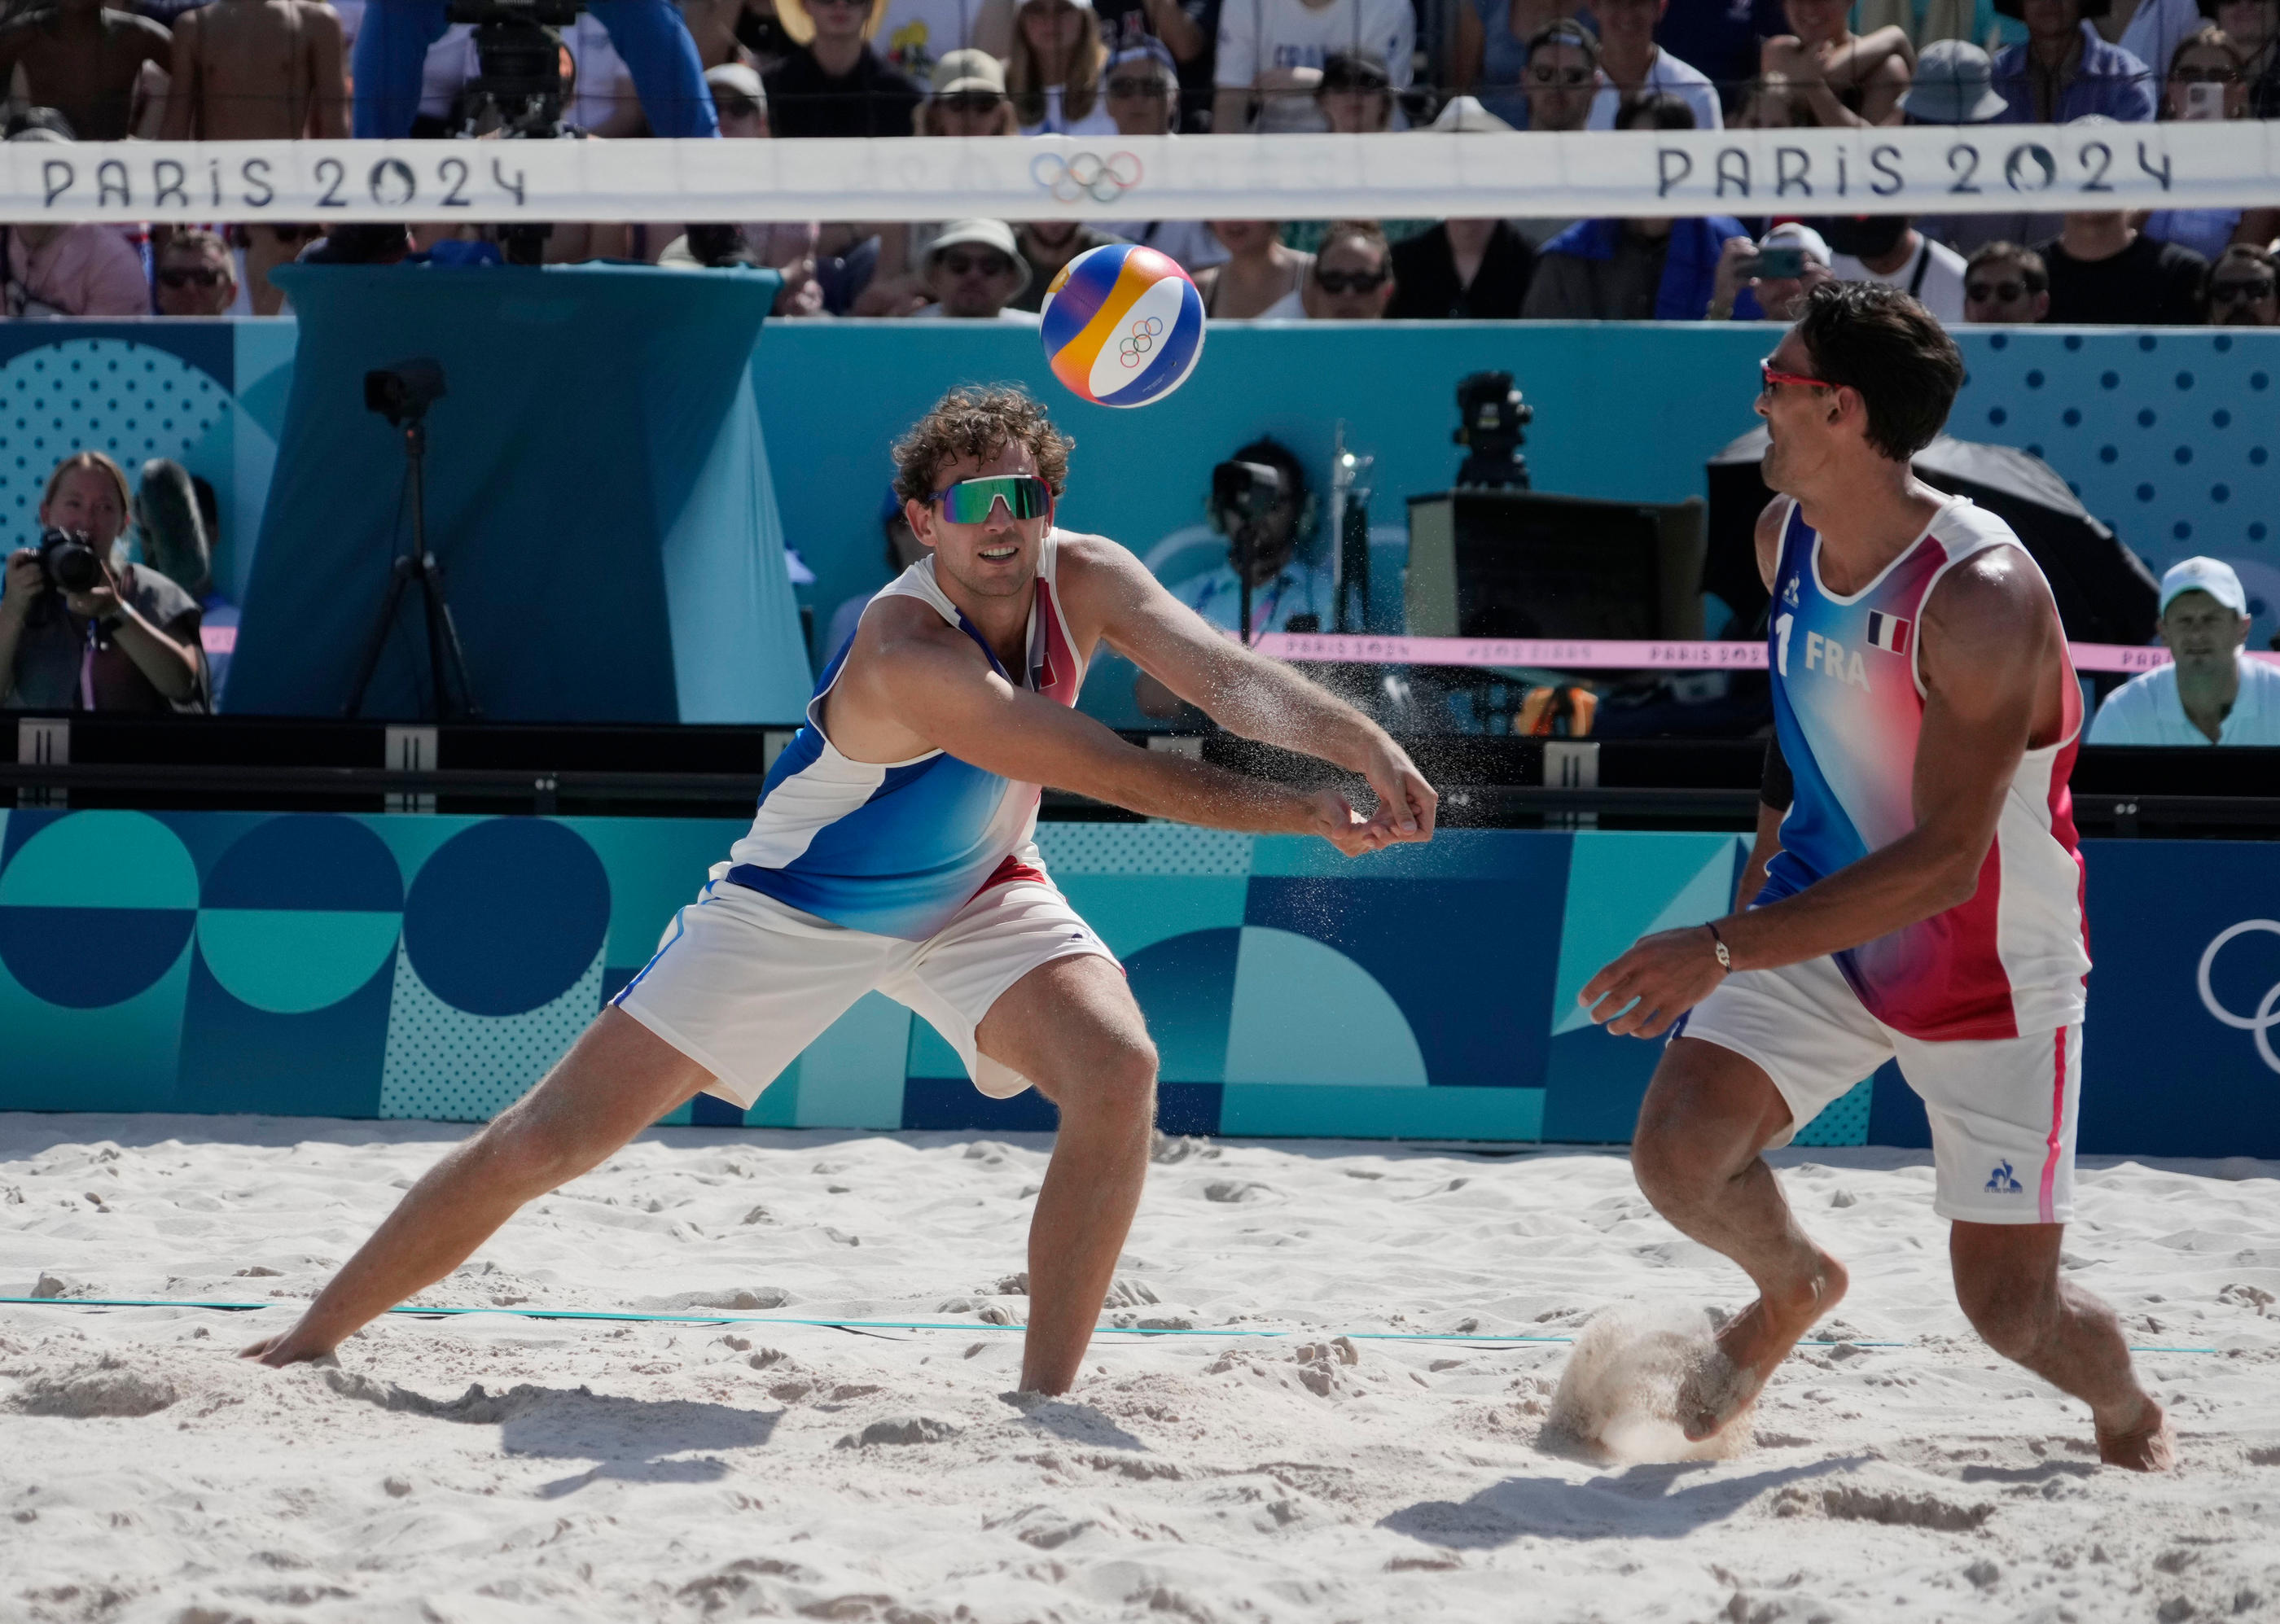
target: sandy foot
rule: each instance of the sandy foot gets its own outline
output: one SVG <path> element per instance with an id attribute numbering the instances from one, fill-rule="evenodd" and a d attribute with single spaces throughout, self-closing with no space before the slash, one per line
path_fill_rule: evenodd
<path id="1" fill-rule="evenodd" d="M 432 1296 L 441 1304 L 938 1320 L 959 1330 L 857 1334 L 820 1327 L 392 1317 L 343 1347 L 338 1365 L 265 1370 L 235 1351 L 277 1330 L 458 1129 L 244 1119 L 0 1117 L 0 1295 L 206 1297 L 276 1305 L 242 1313 L 0 1306 L 0 1619 L 37 1624 L 490 1624 L 805 1617 L 902 1624 L 1323 1624 L 1362 1620 L 2191 1620 L 2280 1613 L 2280 1167 L 2087 1164 L 2065 1267 L 2117 1306 L 2133 1342 L 2222 1352 L 2143 1354 L 2139 1369 L 2178 1429 L 2180 1466 L 2160 1476 L 2103 1469 L 2084 1412 L 1983 1348 L 1954 1310 L 1925 1160 L 1897 1152 L 1785 1152 L 1790 1197 L 1852 1270 L 1852 1297 L 1780 1366 L 1749 1417 L 1755 1444 L 1723 1459 L 1583 1459 L 1544 1434 L 1560 1385 L 1591 1349 L 1517 1338 L 1575 1335 L 1610 1305 L 1732 1302 L 1737 1275 L 1652 1214 L 1620 1157 L 1563 1152 L 1511 1158 L 1331 1143 L 1196 1145 L 1157 1166 L 1108 1311 L 1119 1324 L 1299 1329 L 1288 1339 L 1101 1338 L 1067 1398 L 1016 1402 L 1024 1230 L 1046 1151 L 1042 1140 L 670 1130 L 539 1204 Z M 1641 1366 L 1675 1396 L 1671 1356 L 1702 1344 L 1700 1314 Z M 1382 1330 L 1460 1333 L 1463 1343 L 1370 1340 Z"/>

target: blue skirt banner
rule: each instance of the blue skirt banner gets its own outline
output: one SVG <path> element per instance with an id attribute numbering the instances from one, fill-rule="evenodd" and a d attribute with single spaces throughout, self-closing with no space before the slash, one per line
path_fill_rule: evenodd
<path id="1" fill-rule="evenodd" d="M 481 1121 L 534 1084 L 651 953 L 662 928 L 742 826 L 716 820 L 13 811 L 0 824 L 0 1110 L 239 1112 Z M 1591 1143 L 1626 1141 L 1660 1045 L 1608 1036 L 1582 1014 L 1575 993 L 1596 969 L 1643 933 L 1698 922 L 1729 907 L 1745 849 L 1728 834 L 1450 831 L 1429 844 L 1350 863 L 1317 842 L 1148 825 L 1044 825 L 1039 843 L 1057 881 L 1124 962 L 1162 1055 L 1160 1124 L 1169 1132 Z M 2082 1117 L 2084 1151 L 2192 1156 L 2280 1156 L 2280 845 L 2122 841 L 2091 843 L 2089 895 L 2095 950 Z M 1052 1108 L 1034 1094 L 994 1102 L 972 1089 L 951 1047 L 907 1010 L 874 993 L 859 1001 L 745 1112 L 705 1097 L 673 1119 L 698 1124 L 1006 1131 L 1051 1128 Z M 1806 1144 L 1925 1143 L 1924 1112 L 1890 1069 L 1844 1096 L 1799 1135 Z"/>

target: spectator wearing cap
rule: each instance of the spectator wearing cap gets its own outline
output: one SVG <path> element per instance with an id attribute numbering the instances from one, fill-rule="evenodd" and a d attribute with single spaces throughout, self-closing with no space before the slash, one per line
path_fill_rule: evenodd
<path id="1" fill-rule="evenodd" d="M 1998 241 L 1981 245 L 1967 261 L 1964 320 L 1976 324 L 2034 324 L 2045 320 L 2051 306 L 2048 271 L 2045 260 L 2035 250 L 2010 242 Z"/>
<path id="2" fill-rule="evenodd" d="M 1173 66 L 1175 98 L 1170 127 L 1176 129 L 1184 122 L 1180 108 L 1183 101 L 1204 119 L 1208 119 L 1213 51 L 1222 0 L 1094 0 L 1101 36 L 1110 58 L 1111 72 L 1127 52 L 1152 48 Z"/>
<path id="3" fill-rule="evenodd" d="M 1628 128 L 1621 118 L 1629 101 L 1674 96 L 1691 111 L 1694 128 L 1722 128 L 1722 107 L 1715 88 L 1702 72 L 1656 45 L 1654 34 L 1669 0 L 1594 0 L 1593 13 L 1599 26 L 1600 81 L 1587 121 L 1592 129 Z"/>
<path id="4" fill-rule="evenodd" d="M 1904 30 L 1890 25 L 1861 36 L 1847 27 L 1849 0 L 1783 0 L 1789 31 L 1763 42 L 1760 73 L 1783 79 L 1793 104 L 1810 111 L 1814 123 L 1825 128 L 1892 125 L 1901 122 L 1900 102 L 1910 84 L 1913 48 Z"/>
<path id="5" fill-rule="evenodd" d="M 1314 95 L 1329 56 L 1339 51 L 1372 53 L 1387 66 L 1391 88 L 1398 92 L 1410 85 L 1415 42 L 1415 14 L 1408 0 L 1229 0 L 1221 11 L 1216 56 L 1213 129 L 1216 134 L 1319 132 L 1329 127 Z"/>
<path id="6" fill-rule="evenodd" d="M 1917 62 L 1914 78 L 1899 105 L 1905 124 L 1914 125 L 1972 126 L 2004 119 L 2008 104 L 1993 88 L 1993 65 L 1987 53 L 1977 45 L 1958 39 L 1941 39 L 1925 47 Z M 2038 241 L 2058 229 L 2058 216 L 2022 212 L 1922 216 L 1915 221 L 1919 229 L 1967 256 L 1987 242 Z"/>
<path id="7" fill-rule="evenodd" d="M 974 50 L 1002 61 L 1013 49 L 1014 0 L 888 0 L 874 44 L 886 64 L 917 84 L 929 83 L 942 60 L 953 52 Z"/>
<path id="8" fill-rule="evenodd" d="M 2106 16 L 2111 0 L 1996 0 L 1997 10 L 2024 23 L 2029 38 L 1998 53 L 1992 63 L 1992 87 L 2007 102 L 2003 122 L 2060 124 L 2094 115 L 2124 122 L 2152 122 L 2156 112 L 2154 73 L 2138 58 L 2104 40 L 2087 19 Z"/>
<path id="9" fill-rule="evenodd" d="M 1101 82 L 1108 55 L 1092 0 L 1021 0 L 1015 17 L 1015 39 L 1005 77 L 1022 135 L 1104 135 L 1116 134 L 1115 123 L 1102 102 Z"/>
<path id="10" fill-rule="evenodd" d="M 779 316 L 813 316 L 825 312 L 824 291 L 817 277 L 817 255 L 821 229 L 818 222 L 747 222 L 741 226 L 743 250 L 751 264 L 778 271 L 784 279 L 773 311 Z M 758 71 L 742 63 L 728 63 L 708 69 L 704 77 L 715 103 L 720 137 L 727 139 L 768 139 L 772 135 L 765 84 Z M 645 236 L 659 246 L 660 261 L 674 250 L 666 238 L 671 228 L 645 227 Z M 689 251 L 686 238 L 680 240 L 682 252 Z"/>
<path id="11" fill-rule="evenodd" d="M 1805 300 L 1815 287 L 1833 279 L 1829 267 L 1833 256 L 1822 235 L 1799 222 L 1783 222 L 1754 241 L 1745 235 L 1726 240 L 1722 245 L 1706 319 L 1792 321 L 1802 314 Z M 1764 257 L 1769 249 L 1796 257 L 1799 267 L 1797 275 L 1765 275 Z"/>
<path id="12" fill-rule="evenodd" d="M 1549 132 L 1574 132 L 1587 128 L 1599 84 L 1600 54 L 1598 38 L 1573 20 L 1551 23 L 1530 38 L 1518 92 L 1482 98 L 1483 106 L 1520 129 Z"/>
<path id="13" fill-rule="evenodd" d="M 1104 81 L 1105 102 L 1120 135 L 1128 137 L 1173 135 L 1181 83 L 1171 56 L 1164 44 L 1150 38 L 1113 54 Z M 1153 221 L 1140 223 L 1118 221 L 1105 227 L 1129 240 L 1167 253 L 1191 274 L 1225 261 L 1229 252 L 1202 221 Z"/>
<path id="14" fill-rule="evenodd" d="M 1523 304 L 1523 317 L 1533 319 L 1605 320 L 1698 320 L 1708 312 L 1725 243 L 1745 234 L 1739 221 L 1729 217 L 1585 220 L 1546 243 Z M 1696 127 L 1689 103 L 1674 96 L 1654 96 L 1627 104 L 1619 129 L 1683 129 Z"/>
<path id="15" fill-rule="evenodd" d="M 913 112 L 921 97 L 915 83 L 882 60 L 869 42 L 882 17 L 887 0 L 776 0 L 779 20 L 796 46 L 764 81 L 773 133 L 779 138 L 897 136 L 913 134 Z"/>
<path id="16" fill-rule="evenodd" d="M 157 254 L 153 275 L 155 304 L 158 314 L 177 317 L 217 317 L 229 313 L 240 287 L 234 256 L 222 238 L 208 229 L 175 230 Z"/>
<path id="17" fill-rule="evenodd" d="M 2280 668 L 2247 657 L 2243 650 L 2252 624 L 2245 593 L 2234 568 L 2220 559 L 2198 556 L 2176 564 L 2163 575 L 2160 603 L 2160 637 L 2173 655 L 2171 663 L 2136 677 L 2107 696 L 2090 727 L 2087 743 L 2099 745 L 2280 745 Z"/>
<path id="18" fill-rule="evenodd" d="M 1373 51 L 1334 51 L 1324 59 L 1313 94 L 1329 133 L 1352 135 L 1383 133 L 1391 127 L 1396 110 L 1386 62 Z M 1284 221 L 1280 233 L 1284 246 L 1306 253 L 1318 252 L 1333 221 L 1324 219 Z M 1398 242 L 1431 228 L 1430 219 L 1398 219 L 1378 222 L 1389 242 Z M 1469 102 L 1469 98 L 1457 98 L 1450 106 Z"/>
<path id="19" fill-rule="evenodd" d="M 1453 8 L 1454 22 L 1450 43 L 1449 87 L 1456 94 L 1473 94 L 1482 105 L 1515 128 L 1531 128 L 1527 96 L 1529 65 L 1540 38 L 1549 29 L 1566 27 L 1591 39 L 1592 66 L 1596 72 L 1597 41 L 1574 19 L 1579 8 L 1576 0 L 1464 0 Z M 1583 127 L 1580 115 L 1574 127 Z"/>
<path id="20" fill-rule="evenodd" d="M 2049 272 L 2051 303 L 2047 320 L 2053 325 L 2200 326 L 2208 263 L 2201 255 L 2175 244 L 2158 242 L 2134 227 L 2125 212 L 2067 213 L 2060 236 L 2038 247 Z"/>
<path id="21" fill-rule="evenodd" d="M 936 63 L 929 83 L 930 93 L 915 115 L 915 133 L 930 136 L 1012 136 L 1019 134 L 1019 123 L 1008 94 L 1005 71 L 1002 62 L 976 47 L 949 51 Z"/>
<path id="22" fill-rule="evenodd" d="M 115 227 L 94 223 L 0 225 L 0 313 L 9 318 L 134 317 L 150 313 L 151 295 L 140 257 Z M 50 129 L 32 126 L 9 137 L 10 143 L 64 143 L 65 139 Z"/>
<path id="23" fill-rule="evenodd" d="M 1964 319 L 1966 261 L 1956 250 L 1915 229 L 1905 215 L 1831 219 L 1822 223 L 1832 252 L 1829 272 L 1840 281 L 1870 281 L 1900 289 L 1917 300 L 1944 326 L 1955 326 Z"/>
<path id="24" fill-rule="evenodd" d="M 2247 116 L 2248 91 L 2242 55 L 2229 36 L 2215 27 L 2203 27 L 2179 42 L 2171 55 L 2163 89 L 2162 119 L 2194 121 L 2241 119 Z M 2268 242 L 2280 227 L 2280 211 L 2268 206 L 2245 211 L 2239 207 L 2154 210 L 2142 224 L 2146 235 L 2191 249 L 2214 261 L 2232 242 Z"/>
<path id="25" fill-rule="evenodd" d="M 1459 219 L 1442 221 L 1392 246 L 1391 262 L 1396 291 L 1384 313 L 1390 319 L 1511 319 L 1519 317 L 1537 258 L 1535 248 L 1511 222 L 1500 219 Z M 1453 97 L 1433 123 L 1436 130 L 1495 134 L 1510 128 L 1472 96 Z"/>
<path id="26" fill-rule="evenodd" d="M 1308 319 L 1371 320 L 1383 317 L 1397 289 L 1390 247 L 1383 230 L 1374 221 L 1344 220 L 1329 224 L 1301 293 L 1302 308 Z"/>
<path id="27" fill-rule="evenodd" d="M 2280 327 L 2280 259 L 2271 250 L 2244 242 L 2229 246 L 2213 266 L 2208 284 L 2208 321 L 2211 326 Z"/>
<path id="28" fill-rule="evenodd" d="M 951 222 L 927 247 L 922 267 L 923 282 L 933 301 L 913 313 L 921 318 L 1036 321 L 1035 312 L 1007 307 L 1030 284 L 1030 273 L 1011 228 L 998 220 L 968 219 Z"/>
<path id="29" fill-rule="evenodd" d="M 60 112 L 74 137 L 93 141 L 118 141 L 137 132 L 137 95 L 148 66 L 164 73 L 171 60 L 172 46 L 169 28 L 127 10 L 109 8 L 97 0 L 62 0 L 53 5 L 17 7 L 0 30 L 0 84 L 5 84 L 20 67 L 30 103 Z"/>

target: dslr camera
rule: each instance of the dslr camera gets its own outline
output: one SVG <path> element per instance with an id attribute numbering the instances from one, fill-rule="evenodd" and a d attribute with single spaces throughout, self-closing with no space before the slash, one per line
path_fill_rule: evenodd
<path id="1" fill-rule="evenodd" d="M 49 527 L 42 528 L 38 543 L 38 562 L 50 593 L 33 605 L 37 612 L 44 602 L 49 614 L 60 612 L 60 600 L 64 594 L 81 593 L 104 582 L 104 568 L 85 533 Z"/>

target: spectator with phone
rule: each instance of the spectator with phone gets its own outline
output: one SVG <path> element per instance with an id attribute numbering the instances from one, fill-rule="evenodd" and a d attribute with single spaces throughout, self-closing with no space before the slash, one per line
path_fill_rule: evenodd
<path id="1" fill-rule="evenodd" d="M 2207 26 L 2181 42 L 2173 54 L 2163 89 L 2162 115 L 2166 120 L 2207 121 L 2242 119 L 2248 116 L 2248 89 L 2242 54 L 2223 30 Z M 2237 208 L 2157 209 L 2142 227 L 2147 236 L 2188 248 L 2213 260 L 2235 241 L 2268 242 L 2280 227 L 2280 210 L 2266 207 L 2245 210 Z"/>
<path id="2" fill-rule="evenodd" d="M 1801 312 L 1806 297 L 1821 283 L 1832 280 L 1830 249 L 1816 230 L 1793 220 L 1775 227 L 1756 242 L 1745 235 L 1728 239 L 1722 247 L 1706 319 L 1791 321 Z"/>
<path id="3" fill-rule="evenodd" d="M 1984 244 L 1971 255 L 1966 268 L 1964 319 L 1968 323 L 2026 325 L 2045 321 L 2051 306 L 2048 270 L 2041 256 L 2033 250 L 2009 242 L 1999 241 Z"/>
<path id="4" fill-rule="evenodd" d="M 0 593 L 0 708 L 144 712 L 202 712 L 209 708 L 198 606 L 184 589 L 155 570 L 112 558 L 134 507 L 127 477 L 118 464 L 101 452 L 80 451 L 61 461 L 50 474 L 37 513 L 43 531 L 38 546 L 18 549 L 9 557 Z"/>

